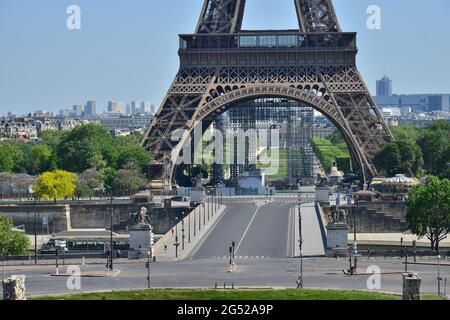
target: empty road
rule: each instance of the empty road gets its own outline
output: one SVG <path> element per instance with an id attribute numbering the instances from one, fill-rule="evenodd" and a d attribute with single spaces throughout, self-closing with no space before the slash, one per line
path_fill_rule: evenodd
<path id="1" fill-rule="evenodd" d="M 227 204 L 227 210 L 210 233 L 193 253 L 193 259 L 206 259 L 217 258 L 224 259 L 229 257 L 229 248 L 234 240 L 236 247 L 236 259 L 256 258 L 263 259 L 283 258 L 295 256 L 294 250 L 298 244 L 298 225 L 295 220 L 296 216 L 295 197 L 292 202 L 281 201 L 267 202 L 261 200 Z M 303 228 L 305 235 L 305 255 L 319 256 L 324 254 L 322 236 L 313 205 L 306 205 L 304 212 L 305 218 L 303 224 Z"/>

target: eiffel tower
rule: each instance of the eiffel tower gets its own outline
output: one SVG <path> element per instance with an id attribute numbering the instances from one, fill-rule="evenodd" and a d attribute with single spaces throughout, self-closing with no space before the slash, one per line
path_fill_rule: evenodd
<path id="1" fill-rule="evenodd" d="M 229 109 L 231 105 L 242 101 L 260 98 L 283 98 L 300 102 L 310 106 L 324 115 L 335 125 L 347 143 L 356 171 L 364 182 L 379 175 L 373 162 L 374 156 L 386 142 L 394 138 L 374 102 L 356 66 L 356 33 L 342 32 L 331 0 L 294 0 L 298 18 L 299 28 L 295 30 L 248 31 L 241 29 L 244 14 L 245 0 L 205 0 L 195 33 L 180 35 L 180 69 L 161 106 L 143 140 L 143 145 L 156 159 L 149 167 L 149 180 L 162 181 L 171 186 L 175 164 L 185 140 L 173 141 L 172 134 L 175 130 L 182 129 L 192 132 L 200 121 L 205 129 L 221 114 Z"/>

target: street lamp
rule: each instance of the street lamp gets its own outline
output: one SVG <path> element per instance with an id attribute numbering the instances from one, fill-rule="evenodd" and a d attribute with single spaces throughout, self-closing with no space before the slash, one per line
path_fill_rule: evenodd
<path id="1" fill-rule="evenodd" d="M 443 279 L 441 278 L 440 271 L 440 262 L 441 256 L 439 255 L 437 256 L 438 260 L 438 278 L 437 276 L 438 284 L 438 296 L 441 296 L 441 282 Z"/>
<path id="2" fill-rule="evenodd" d="M 114 249 L 113 238 L 113 195 L 111 192 L 110 207 L 110 269 L 112 272 L 113 268 L 113 253 Z"/>
<path id="3" fill-rule="evenodd" d="M 207 206 L 205 208 L 204 206 L 203 215 L 203 226 L 207 225 L 206 224 L 206 209 L 208 210 L 208 214 L 209 214 L 210 206 L 209 207 L 209 202 L 207 202 Z"/>
<path id="4" fill-rule="evenodd" d="M 299 225 L 299 239 L 300 259 L 300 274 L 297 283 L 297 288 L 299 289 L 303 289 L 304 285 L 303 280 L 303 244 L 302 223 L 302 215 L 301 206 L 302 202 L 301 195 L 301 185 L 299 182 L 298 187 L 298 205 Z"/>
<path id="5" fill-rule="evenodd" d="M 178 248 L 180 245 L 178 235 L 178 218 L 176 218 L 175 235 L 175 244 L 174 242 L 175 250 L 175 257 L 178 258 Z"/>
<path id="6" fill-rule="evenodd" d="M 181 224 L 182 222 L 182 249 L 184 252 L 185 248 L 185 228 L 184 219 L 183 217 Z"/>
<path id="7" fill-rule="evenodd" d="M 36 197 L 34 197 L 34 231 L 35 237 L 34 235 L 35 245 L 35 253 L 34 255 L 35 261 L 36 266 L 38 261 L 37 253 L 38 249 L 37 242 L 37 220 Z"/>
<path id="8" fill-rule="evenodd" d="M 195 209 L 194 212 L 194 238 L 196 237 L 197 227 L 196 221 L 197 211 L 199 212 L 199 211 L 201 208 L 201 203 L 199 208 L 198 206 L 198 208 L 199 210 Z"/>
<path id="9" fill-rule="evenodd" d="M 235 258 L 235 249 L 236 245 L 235 241 L 232 242 L 233 254 L 233 262 Z"/>
<path id="10" fill-rule="evenodd" d="M 148 256 L 148 260 L 146 264 L 147 272 L 148 270 L 147 275 L 148 290 L 149 289 L 151 288 L 150 275 L 150 267 L 151 255 L 152 255 L 150 250 L 147 254 Z"/>
<path id="11" fill-rule="evenodd" d="M 188 217 L 188 242 L 190 245 L 191 241 L 191 214 L 189 214 Z"/>

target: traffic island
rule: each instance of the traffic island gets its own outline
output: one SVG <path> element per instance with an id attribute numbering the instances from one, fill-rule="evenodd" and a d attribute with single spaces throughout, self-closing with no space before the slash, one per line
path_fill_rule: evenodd
<path id="1" fill-rule="evenodd" d="M 360 270 L 358 267 L 357 271 L 352 274 L 350 270 L 343 270 L 344 275 L 349 276 L 369 276 L 374 275 L 374 272 L 368 272 L 368 270 L 366 269 L 361 268 Z M 389 275 L 404 274 L 405 271 L 404 270 L 394 269 L 383 269 L 378 273 L 376 274 L 385 275 Z"/>
<path id="2" fill-rule="evenodd" d="M 73 273 L 56 273 L 51 275 L 51 276 L 56 277 L 70 277 L 91 278 L 103 278 L 116 277 L 122 272 L 119 270 L 115 270 L 111 271 L 93 271 L 89 272 Z"/>

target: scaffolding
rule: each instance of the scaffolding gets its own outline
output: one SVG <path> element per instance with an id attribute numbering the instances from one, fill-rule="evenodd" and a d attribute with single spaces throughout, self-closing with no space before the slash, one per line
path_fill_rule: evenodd
<path id="1" fill-rule="evenodd" d="M 261 147 L 257 134 L 260 130 L 267 130 L 269 136 L 264 147 L 271 148 L 271 130 L 278 129 L 279 133 L 280 162 L 288 168 L 285 177 L 278 177 L 292 185 L 296 185 L 300 180 L 305 184 L 312 184 L 314 180 L 314 157 L 312 145 L 314 112 L 312 108 L 301 103 L 284 99 L 257 99 L 236 104 L 220 117 L 218 129 L 222 131 L 225 138 L 231 132 L 237 134 L 231 134 L 232 141 L 227 141 L 226 146 L 233 146 L 227 151 L 231 153 L 229 168 L 229 177 L 231 181 L 236 181 L 239 175 L 257 170 L 257 160 Z M 239 139 L 238 133 L 247 132 L 245 136 Z M 222 172 L 226 170 L 222 168 Z"/>

